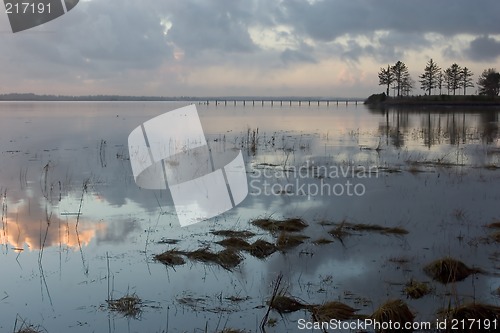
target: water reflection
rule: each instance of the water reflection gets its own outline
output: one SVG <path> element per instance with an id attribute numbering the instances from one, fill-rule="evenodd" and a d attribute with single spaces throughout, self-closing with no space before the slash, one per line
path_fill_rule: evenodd
<path id="1" fill-rule="evenodd" d="M 477 241 L 489 234 L 484 225 L 497 218 L 498 190 L 490 185 L 498 182 L 498 171 L 484 167 L 500 164 L 498 111 L 480 112 L 473 110 L 368 110 L 363 107 L 243 108 L 200 108 L 201 122 L 209 144 L 214 153 L 243 149 L 250 181 L 257 168 L 299 167 L 313 161 L 316 166 L 374 167 L 393 171 L 358 179 L 329 179 L 313 172 L 299 181 L 310 184 L 356 181 L 366 186 L 366 194 L 358 197 L 318 195 L 251 195 L 238 207 L 215 219 L 186 228 L 180 228 L 169 192 L 143 190 L 135 186 L 126 147 L 127 137 L 131 130 L 154 116 L 182 106 L 177 103 L 151 103 L 16 104 L 15 115 L 9 105 L 0 103 L 0 191 L 3 195 L 1 242 L 11 248 L 48 249 L 42 260 L 55 309 L 45 309 L 43 302 L 37 302 L 38 284 L 26 272 L 36 271 L 36 251 L 25 251 L 20 255 L 21 269 L 12 258 L 12 250 L 1 253 L 2 268 L 20 276 L 20 280 L 7 278 L 1 286 L 12 295 L 0 318 L 0 322 L 9 322 L 16 316 L 9 309 L 27 308 L 30 314 L 40 312 L 48 331 L 100 332 L 110 319 L 107 311 L 99 307 L 106 299 L 108 284 L 119 297 L 131 290 L 156 306 L 144 309 L 144 321 L 128 321 L 117 318 L 112 331 L 162 331 L 165 327 L 165 313 L 170 313 L 168 326 L 194 331 L 208 324 L 212 332 L 222 315 L 179 308 L 178 298 L 186 296 L 219 300 L 211 309 L 225 306 L 229 296 L 250 297 L 236 305 L 241 313 L 228 316 L 228 327 L 247 328 L 260 321 L 270 285 L 279 271 L 285 273 L 289 292 L 311 304 L 334 300 L 344 301 L 368 314 L 385 299 L 401 297 L 401 286 L 411 278 L 427 281 L 420 267 L 437 258 L 451 254 L 472 265 L 494 271 L 490 258 L 496 251 L 495 244 L 481 244 Z M 172 249 L 192 251 L 209 245 L 214 253 L 222 249 L 215 242 L 221 240 L 209 232 L 213 229 L 250 230 L 258 234 L 250 243 L 260 238 L 275 242 L 274 236 L 250 226 L 252 218 L 269 217 L 302 217 L 310 226 L 303 232 L 309 238 L 295 249 L 276 253 L 265 260 L 258 260 L 244 253 L 244 261 L 234 272 L 192 261 L 174 269 L 152 262 L 153 255 Z M 328 236 L 331 226 L 319 225 L 319 221 L 338 222 L 344 219 L 353 222 L 405 228 L 410 234 L 403 236 L 353 234 L 341 242 Z M 492 275 L 474 278 L 459 284 L 461 300 L 469 300 L 471 296 L 491 303 L 491 290 L 500 284 L 498 278 Z M 437 285 L 436 295 L 410 304 L 421 318 L 432 318 L 436 307 L 445 305 L 448 289 Z M 444 170 L 435 162 L 458 151 L 465 157 Z M 53 260 L 59 246 L 74 249 L 80 246 L 82 251 L 69 251 L 64 261 Z M 283 177 L 272 176 L 268 181 L 284 185 L 294 180 L 286 172 Z M 333 244 L 318 246 L 312 241 L 322 237 L 333 239 Z M 279 330 L 293 329 L 297 313 L 284 328 L 280 318 Z M 425 163 L 421 170 L 410 170 L 410 160 Z M 368 300 L 366 306 L 353 303 L 352 295 Z M 390 259 L 410 258 L 406 265 L 395 265 Z M 257 131 L 255 148 L 248 134 Z M 165 244 L 161 239 L 176 239 L 176 244 Z M 84 275 L 80 268 L 85 254 Z"/>
<path id="2" fill-rule="evenodd" d="M 447 144 L 453 145 L 482 142 L 486 144 L 494 143 L 499 137 L 498 129 L 499 123 L 498 119 L 499 111 L 492 108 L 484 109 L 467 109 L 455 108 L 451 109 L 435 108 L 416 109 L 400 108 L 395 107 L 393 108 L 369 108 L 370 112 L 376 114 L 383 116 L 384 121 L 381 121 L 379 127 L 379 133 L 385 136 L 390 144 L 397 148 L 403 147 L 407 144 L 413 144 L 417 141 L 422 140 L 423 145 L 429 148 L 436 145 Z"/>
<path id="3" fill-rule="evenodd" d="M 16 205 L 8 203 L 5 204 L 9 211 L 2 220 L 2 228 L 1 243 L 4 245 L 9 245 L 17 250 L 27 249 L 32 250 L 38 250 L 47 247 L 55 246 L 64 247 L 75 249 L 79 246 L 87 246 L 97 235 L 106 233 L 106 223 L 81 220 L 77 229 L 76 222 L 76 218 L 69 216 L 65 218 L 59 216 L 50 211 L 47 205 L 43 206 L 39 203 L 28 199 Z"/>

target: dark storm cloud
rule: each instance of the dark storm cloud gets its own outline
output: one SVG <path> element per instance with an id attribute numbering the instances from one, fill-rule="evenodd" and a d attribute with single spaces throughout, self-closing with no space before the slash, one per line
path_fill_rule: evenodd
<path id="1" fill-rule="evenodd" d="M 102 1 L 83 2 L 74 10 L 60 18 L 40 27 L 39 32 L 30 31 L 22 32 L 4 40 L 3 48 L 14 51 L 15 55 L 3 63 L 13 64 L 10 70 L 22 78 L 53 79 L 76 75 L 76 72 L 83 72 L 87 78 L 101 78 L 119 74 L 123 71 L 158 68 L 165 60 L 172 58 L 172 49 L 165 38 L 158 13 L 153 10 L 145 10 L 141 2 L 130 0 L 108 0 Z"/>
<path id="2" fill-rule="evenodd" d="M 500 42 L 499 42 L 493 38 L 487 36 L 483 36 L 477 38 L 470 42 L 469 46 L 466 50 L 466 53 L 469 58 L 476 61 L 480 61 L 495 60 L 500 54 Z"/>
<path id="3" fill-rule="evenodd" d="M 283 23 L 289 23 L 293 25 L 298 33 L 303 33 L 317 40 L 330 41 L 347 33 L 364 35 L 377 30 L 391 30 L 403 33 L 437 33 L 447 36 L 451 36 L 462 33 L 479 34 L 490 33 L 500 33 L 500 26 L 495 13 L 500 12 L 500 2 L 495 0 L 488 0 L 476 2 L 466 0 L 446 1 L 416 1 L 382 0 L 378 1 L 364 0 L 338 1 L 318 1 L 311 3 L 301 0 L 291 0 L 281 2 L 281 12 L 279 16 Z"/>
<path id="4" fill-rule="evenodd" d="M 252 41 L 248 31 L 248 27 L 254 16 L 249 2 L 241 0 L 225 0 L 223 1 L 180 1 L 170 2 L 170 6 L 166 9 L 168 14 L 166 15 L 171 22 L 172 26 L 168 34 L 168 38 L 187 53 L 187 56 L 195 56 L 205 50 L 214 50 L 226 52 L 237 52 L 245 53 L 253 51 L 256 47 Z"/>

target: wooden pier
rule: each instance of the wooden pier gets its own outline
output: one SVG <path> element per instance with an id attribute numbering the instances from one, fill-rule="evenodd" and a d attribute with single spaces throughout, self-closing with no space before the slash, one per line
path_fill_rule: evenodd
<path id="1" fill-rule="evenodd" d="M 201 103 L 211 105 L 215 104 L 217 106 L 221 105 L 226 106 L 231 105 L 235 106 L 239 105 L 246 106 L 247 104 L 253 106 L 258 105 L 262 106 L 269 105 L 273 107 L 276 105 L 283 106 L 284 104 L 289 106 L 296 105 L 301 106 L 306 103 L 309 106 L 318 106 L 324 105 L 328 106 L 333 105 L 337 106 L 340 105 L 354 105 L 363 104 L 364 101 L 357 99 L 233 99 L 224 99 L 208 99 L 197 102 Z"/>

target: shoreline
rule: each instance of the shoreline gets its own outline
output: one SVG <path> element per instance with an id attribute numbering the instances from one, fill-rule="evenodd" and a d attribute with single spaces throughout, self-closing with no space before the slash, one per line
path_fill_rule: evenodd
<path id="1" fill-rule="evenodd" d="M 374 94 L 370 96 L 364 101 L 364 105 L 378 107 L 390 107 L 394 106 L 401 107 L 430 107 L 434 106 L 455 107 L 453 106 L 468 107 L 496 107 L 500 106 L 500 97 L 495 97 L 472 95 L 454 95 L 415 96 L 411 97 L 388 97 L 383 93 L 381 94 Z"/>

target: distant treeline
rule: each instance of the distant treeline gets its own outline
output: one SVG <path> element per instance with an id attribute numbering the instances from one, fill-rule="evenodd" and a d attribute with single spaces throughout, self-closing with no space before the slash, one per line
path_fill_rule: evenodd
<path id="1" fill-rule="evenodd" d="M 110 95 L 98 95 L 76 96 L 50 95 L 39 95 L 32 93 L 9 93 L 9 94 L 0 94 L 0 101 L 191 101 L 189 100 L 197 101 L 201 99 L 193 97 L 167 97 L 145 96 L 132 96 Z"/>
<path id="2" fill-rule="evenodd" d="M 439 94 L 456 95 L 457 91 L 466 95 L 468 88 L 474 87 L 473 74 L 467 67 L 462 67 L 455 63 L 443 71 L 431 58 L 427 63 L 422 74 L 419 77 L 420 88 L 425 91 L 426 95 L 435 95 Z M 412 91 L 415 87 L 416 82 L 411 77 L 409 73 L 408 68 L 403 62 L 398 61 L 393 65 L 387 65 L 387 68 L 381 68 L 378 74 L 379 80 L 379 84 L 386 87 L 385 95 L 389 96 L 391 87 L 394 91 L 394 96 L 398 97 L 403 96 L 410 96 Z M 478 94 L 493 97 L 499 96 L 500 88 L 500 73 L 494 68 L 488 68 L 483 71 L 476 83 L 478 90 Z"/>

